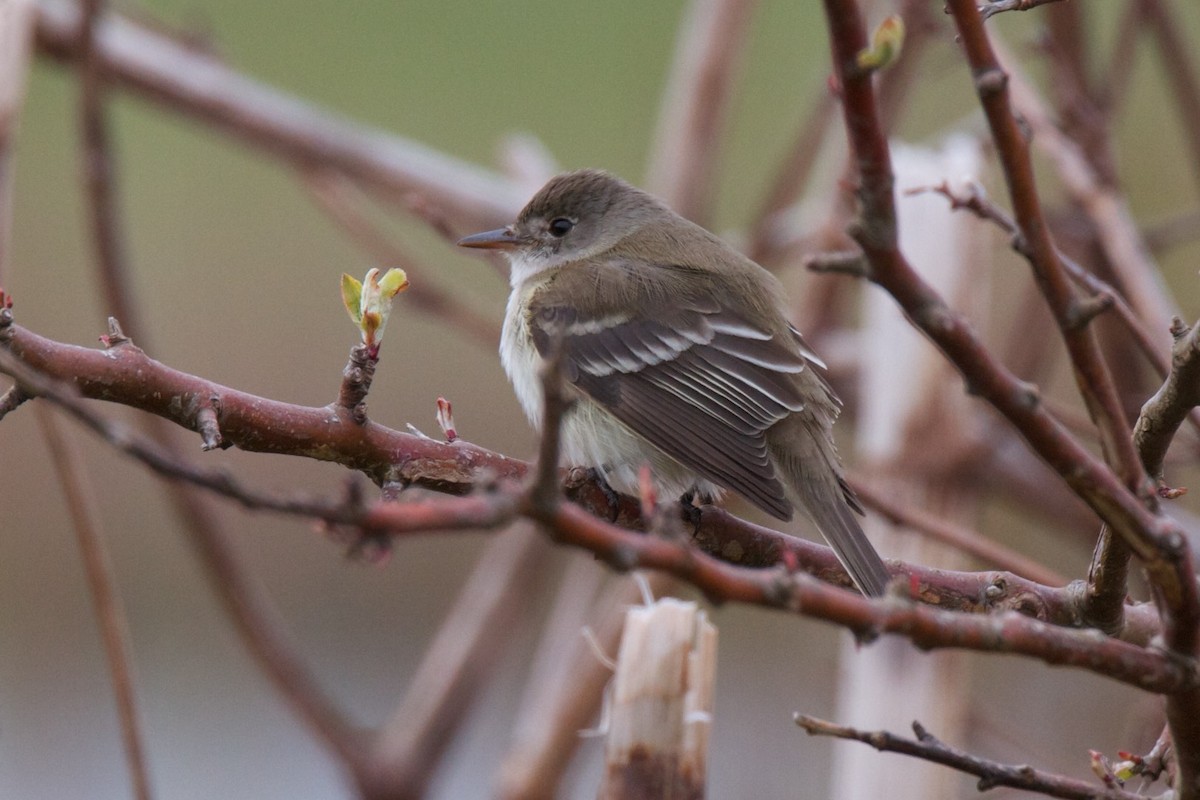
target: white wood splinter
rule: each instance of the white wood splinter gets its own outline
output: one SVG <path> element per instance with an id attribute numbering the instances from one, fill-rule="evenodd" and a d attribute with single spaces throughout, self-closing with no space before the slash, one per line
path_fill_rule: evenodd
<path id="1" fill-rule="evenodd" d="M 633 608 L 627 614 L 614 681 L 606 746 L 606 772 L 599 794 L 601 800 L 640 798 L 696 799 L 705 797 L 707 753 L 712 717 L 717 631 L 696 604 L 667 597 L 651 605 Z"/>

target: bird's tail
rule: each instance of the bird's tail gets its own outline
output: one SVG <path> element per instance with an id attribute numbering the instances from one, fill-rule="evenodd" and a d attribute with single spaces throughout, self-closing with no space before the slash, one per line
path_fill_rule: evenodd
<path id="1" fill-rule="evenodd" d="M 795 415 L 779 424 L 787 426 L 785 430 L 773 431 L 769 445 L 774 462 L 795 501 L 817 526 L 859 589 L 865 596 L 879 596 L 883 594 L 890 577 L 885 565 L 858 522 L 856 511 L 862 512 L 852 492 L 842 479 L 840 464 L 829 432 L 817 422 Z"/>

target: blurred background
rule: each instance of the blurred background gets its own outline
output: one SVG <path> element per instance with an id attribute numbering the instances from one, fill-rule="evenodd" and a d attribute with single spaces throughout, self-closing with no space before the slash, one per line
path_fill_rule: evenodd
<path id="1" fill-rule="evenodd" d="M 383 2 L 324 3 L 149 0 L 119 3 L 114 10 L 192 33 L 234 69 L 340 115 L 428 145 L 464 160 L 495 168 L 506 136 L 535 135 L 562 168 L 603 166 L 635 182 L 643 179 L 685 3 Z M 122 219 L 136 291 L 148 324 L 149 354 L 173 367 L 271 398 L 314 406 L 333 400 L 354 332 L 341 307 L 338 276 L 378 266 L 323 214 L 292 170 L 201 124 L 118 90 L 111 105 Z M 154 477 L 72 426 L 84 449 L 129 616 L 152 780 L 161 798 L 329 798 L 353 796 L 344 774 L 294 717 L 243 650 L 218 609 Z M 112 694 L 67 512 L 32 411 L 26 407 L 0 425 L 0 797 L 128 797 Z M 303 523 L 219 506 L 246 566 L 262 579 L 319 682 L 361 725 L 379 725 L 395 705 L 487 536 L 433 536 L 402 541 L 384 566 L 348 561 L 341 548 Z M 745 607 L 713 610 L 721 639 L 710 783 L 712 797 L 826 797 L 831 743 L 806 737 L 790 722 L 793 711 L 831 717 L 846 632 L 782 614 Z M 107 315 L 93 270 L 81 185 L 77 82 L 64 66 L 35 58 L 15 144 L 13 245 L 4 279 L 22 325 L 59 341 L 94 345 Z M 1156 701 L 1108 681 L 1012 658 L 967 657 L 971 747 L 997 758 L 1088 776 L 1087 748 L 1148 750 L 1155 734 Z M 825 25 L 818 4 L 763 0 L 755 11 L 718 162 L 713 228 L 734 238 L 750 223 L 801 122 L 825 89 L 830 69 Z M 536 444 L 503 377 L 494 348 L 406 307 L 399 297 L 370 399 L 370 416 L 385 425 L 433 431 L 436 396 L 452 400 L 460 436 L 489 448 L 527 458 Z M 1149 228 L 1196 209 L 1200 199 L 1161 64 L 1143 36 L 1114 140 L 1117 169 L 1137 220 Z M 432 786 L 435 798 L 484 797 L 501 760 L 555 576 L 584 555 L 555 550 L 546 561 L 528 613 L 493 657 L 495 674 Z M 898 119 L 897 138 L 937 145 L 950 130 L 982 128 L 969 78 L 944 23 L 928 47 Z M 411 281 L 443 284 L 462 303 L 498 320 L 508 288 L 502 274 L 450 246 L 420 221 L 381 207 L 376 220 L 412 253 Z M 1070 539 L 1046 534 L 1042 522 L 1000 502 L 984 504 L 982 527 L 1070 578 L 1085 575 L 1094 530 Z M 341 468 L 309 461 L 226 451 L 201 455 L 195 438 L 182 437 L 198 462 L 224 465 L 264 487 L 336 493 L 347 477 Z M 1190 320 L 1200 311 L 1196 282 L 1200 248 L 1194 237 L 1159 254 L 1161 270 Z M 1039 81 L 1054 80 L 1035 53 L 1039 16 L 1004 14 L 991 21 Z M 603 744 L 585 738 L 561 796 L 593 797 Z M 1087 41 L 1112 42 L 1124 3 L 1089 4 Z M 994 281 L 1028 281 L 1028 268 L 994 237 Z M 1170 3 L 1187 42 L 1200 43 L 1200 5 Z M 832 186 L 844 159 L 835 142 L 814 172 L 814 185 Z M 801 295 L 811 280 L 795 257 L 784 266 L 789 287 Z M 843 452 L 853 453 L 854 413 L 838 429 Z M 871 754 L 886 771 L 899 757 Z M 136 418 L 121 408 L 103 409 L 117 419 Z M 1061 198 L 1050 175 L 1043 196 Z"/>

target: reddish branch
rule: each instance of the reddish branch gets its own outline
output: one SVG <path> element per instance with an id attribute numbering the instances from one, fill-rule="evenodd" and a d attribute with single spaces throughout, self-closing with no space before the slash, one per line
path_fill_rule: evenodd
<path id="1" fill-rule="evenodd" d="M 1170 374 L 1162 386 L 1143 408 L 1133 433 L 1147 471 L 1162 484 L 1163 465 L 1168 448 L 1180 426 L 1192 409 L 1200 405 L 1200 322 L 1189 328 L 1176 318 L 1172 331 L 1174 341 Z"/>
<path id="2" fill-rule="evenodd" d="M 1129 487 L 1140 485 L 1141 464 L 1130 464 L 1132 442 L 1113 440 L 1120 428 L 1119 417 L 1112 415 L 1103 384 L 1091 383 L 1103 375 L 1103 362 L 1093 363 L 1093 346 L 1076 332 L 1064 331 L 1081 376 L 1081 388 L 1090 396 L 1099 387 L 1097 412 L 1104 412 L 1110 448 L 1127 474 L 1128 485 L 1086 450 L 1043 409 L 1032 387 L 1025 386 L 991 356 L 963 318 L 950 310 L 941 298 L 914 272 L 897 248 L 892 174 L 888 144 L 879 119 L 870 75 L 856 68 L 855 57 L 868 43 L 859 8 L 850 0 L 825 0 L 835 67 L 842 86 L 845 121 L 860 170 L 861 217 L 853 232 L 871 268 L 871 278 L 890 292 L 913 320 L 946 354 L 964 376 L 970 389 L 980 394 L 1021 431 L 1024 438 L 1142 559 L 1156 588 L 1165 621 L 1167 644 L 1183 658 L 1195 654 L 1200 610 L 1190 552 L 1180 527 L 1150 510 Z M 977 9 L 968 0 L 950 3 L 999 147 L 1010 183 L 1017 220 L 1035 255 L 1035 270 L 1061 324 L 1070 323 L 1074 299 L 1042 224 L 1025 144 L 1008 108 L 1004 75 L 996 65 Z M 1189 690 L 1168 699 L 1168 716 L 1179 747 L 1182 740 L 1192 760 L 1200 750 L 1200 694 Z M 1200 763 L 1181 769 L 1187 786 L 1200 771 Z M 1194 797 L 1196 790 L 1189 787 L 1185 796 Z"/>
<path id="3" fill-rule="evenodd" d="M 1035 388 L 1019 380 L 988 351 L 965 318 L 948 307 L 939 295 L 916 273 L 897 247 L 892 171 L 887 141 L 878 119 L 870 76 L 858 70 L 854 57 L 866 44 L 866 32 L 856 6 L 849 0 L 826 0 L 835 60 L 842 85 L 844 117 L 860 168 L 860 218 L 852 230 L 870 266 L 870 278 L 889 291 L 917 326 L 941 349 L 963 376 L 969 390 L 983 397 L 1020 431 L 1023 437 L 1096 513 L 1134 544 L 1137 553 L 1171 589 L 1172 608 L 1181 613 L 1194 608 L 1194 586 L 1182 576 L 1190 574 L 1190 559 L 1182 532 L 1174 522 L 1153 513 L 1099 460 L 1084 447 L 1041 405 Z"/>
<path id="4" fill-rule="evenodd" d="M 991 47 L 979 13 L 972 2 L 959 0 L 950 4 L 966 55 L 974 76 L 975 87 L 990 127 L 1009 192 L 1015 218 L 1023 241 L 1020 250 L 1027 258 L 1048 305 L 1058 323 L 1069 352 L 1080 392 L 1102 435 L 1101 440 L 1106 454 L 1130 489 L 1142 493 L 1146 481 L 1117 392 L 1093 330 L 1081 314 L 1082 306 L 1049 233 L 1036 186 L 1028 142 L 1013 112 L 1007 89 L 1007 79 Z"/>
<path id="5" fill-rule="evenodd" d="M 214 413 L 223 443 L 251 451 L 302 456 L 332 461 L 365 474 L 378 484 L 418 485 L 450 494 L 467 494 L 486 482 L 521 480 L 529 465 L 460 440 L 448 444 L 353 418 L 354 401 L 315 408 L 285 403 L 242 392 L 175 370 L 152 359 L 126 339 L 103 351 L 58 343 L 13 324 L 0 330 L 0 342 L 25 365 L 46 375 L 70 382 L 85 397 L 115 402 L 158 415 L 193 431 Z M 910 564 L 899 568 L 918 582 L 921 597 L 942 607 L 973 611 L 1016 609 L 1053 624 L 1081 625 L 1077 593 L 1071 587 L 1054 588 L 1002 573 L 951 573 Z M 716 507 L 704 507 L 694 540 L 706 551 L 732 562 L 755 568 L 790 563 L 828 581 L 850 585 L 829 549 L 737 518 Z M 255 494 L 221 471 L 201 471 L 185 478 L 221 493 L 250 508 L 315 514 L 297 498 Z M 414 530 L 446 527 L 465 514 L 480 515 L 478 525 L 490 520 L 487 503 L 476 494 L 454 509 L 443 509 L 436 503 L 409 504 L 408 514 Z M 608 500 L 593 482 L 574 474 L 567 480 L 568 495 L 575 501 L 608 515 Z M 1145 641 L 1156 631 L 1149 607 L 1129 607 L 1129 625 L 1122 635 L 1131 641 Z M 639 525 L 638 503 L 626 497 L 618 510 L 618 522 L 632 526 Z M 330 522 L 346 522 L 349 516 L 335 516 Z"/>
<path id="6" fill-rule="evenodd" d="M 14 356 L 29 357 L 32 344 L 47 344 L 14 325 L 0 326 L 0 370 L 14 376 L 29 392 L 53 399 L 98 433 L 138 457 L 161 474 L 199 484 L 249 505 L 311 516 L 373 532 L 397 534 L 435 529 L 456 530 L 501 526 L 523 515 L 550 527 L 558 541 L 589 550 L 617 569 L 659 569 L 694 584 L 716 601 L 735 601 L 780 608 L 845 626 L 866 641 L 886 632 L 904 635 L 923 648 L 949 647 L 1022 654 L 1050 663 L 1081 667 L 1151 691 L 1170 692 L 1200 684 L 1193 661 L 1096 634 L 1047 624 L 1017 613 L 965 615 L 896 598 L 875 602 L 807 575 L 778 568 L 765 570 L 736 566 L 699 552 L 686 538 L 650 536 L 608 524 L 573 503 L 546 501 L 544 494 L 497 485 L 491 491 L 435 501 L 361 503 L 273 499 L 244 490 L 222 473 L 192 468 L 94 415 L 64 385 L 37 372 Z M 524 473 L 525 465 L 458 442 L 452 445 L 389 431 L 371 423 L 359 424 L 334 408 L 308 409 L 258 400 L 254 417 L 277 412 L 299 425 L 292 448 L 283 446 L 281 431 L 271 434 L 275 452 L 316 451 L 327 460 L 357 463 L 364 471 L 387 474 L 386 460 L 371 467 L 363 462 L 365 451 L 372 446 L 377 456 L 399 461 L 394 468 L 423 483 L 465 490 L 489 464 L 509 465 L 514 478 Z M 67 347 L 76 367 L 95 355 L 103 362 L 137 361 L 132 388 L 158 397 L 157 414 L 188 406 L 187 377 L 149 360 L 127 341 L 104 353 Z M 222 403 L 222 421 L 230 423 L 229 441 L 247 438 L 248 395 Z M 940 575 L 957 575 L 913 567 L 909 575 L 909 591 L 923 599 Z M 75 386 L 117 399 L 121 384 L 76 373 Z M 304 425 L 309 412 L 325 417 L 328 437 Z M 701 535 L 717 528 L 708 518 L 722 519 L 724 511 L 705 509 Z M 215 390 L 224 399 L 223 388 L 193 379 L 205 397 Z M 334 450 L 348 444 L 357 455 L 343 460 Z M 128 364 L 114 363 L 112 372 L 129 380 Z M 832 562 L 828 549 L 807 545 Z M 160 391 L 166 381 L 175 381 L 174 391 Z M 375 429 L 366 438 L 348 432 Z M 423 450 L 424 460 L 410 457 Z"/>

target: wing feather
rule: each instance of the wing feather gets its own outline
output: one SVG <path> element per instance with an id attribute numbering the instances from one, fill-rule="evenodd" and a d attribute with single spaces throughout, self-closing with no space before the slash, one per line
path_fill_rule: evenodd
<path id="1" fill-rule="evenodd" d="M 790 518 L 792 509 L 769 455 L 764 433 L 779 420 L 806 407 L 796 376 L 807 368 L 809 359 L 790 334 L 784 343 L 711 298 L 697 303 L 685 303 L 641 317 L 612 314 L 589 319 L 576 309 L 535 308 L 531 316 L 535 344 L 544 355 L 555 337 L 562 341 L 568 379 L 627 426 L 702 477 L 729 488 L 777 517 Z"/>

